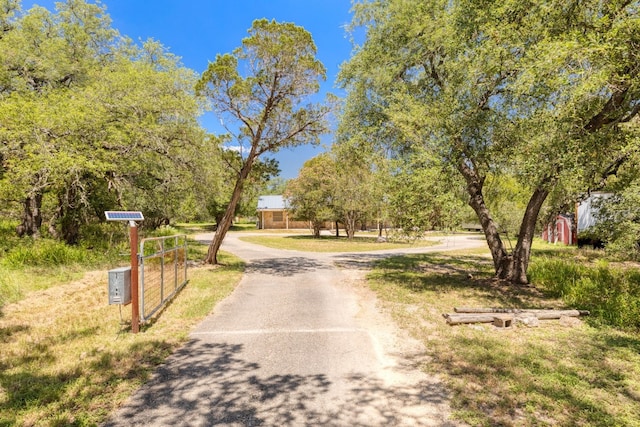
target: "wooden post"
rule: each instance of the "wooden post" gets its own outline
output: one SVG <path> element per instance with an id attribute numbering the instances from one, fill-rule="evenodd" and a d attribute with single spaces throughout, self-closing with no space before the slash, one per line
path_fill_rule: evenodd
<path id="1" fill-rule="evenodd" d="M 135 221 L 129 221 L 130 241 L 131 248 L 130 249 L 131 275 L 130 281 L 131 289 L 132 315 L 132 333 L 139 333 L 139 298 L 138 275 L 138 233 L 137 226 Z"/>

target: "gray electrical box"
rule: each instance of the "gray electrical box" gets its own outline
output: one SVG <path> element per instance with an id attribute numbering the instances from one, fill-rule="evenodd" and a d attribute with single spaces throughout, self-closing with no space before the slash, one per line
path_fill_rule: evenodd
<path id="1" fill-rule="evenodd" d="M 131 267 L 120 267 L 122 268 L 113 269 L 108 271 L 108 282 L 109 304 L 129 304 L 131 301 Z"/>

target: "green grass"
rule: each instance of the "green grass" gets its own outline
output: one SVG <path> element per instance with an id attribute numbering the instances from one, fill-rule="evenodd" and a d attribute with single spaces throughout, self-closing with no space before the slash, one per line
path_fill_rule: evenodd
<path id="1" fill-rule="evenodd" d="M 237 258 L 220 253 L 221 267 L 189 268 L 189 282 L 169 305 L 136 335 L 131 334 L 131 306 L 122 307 L 122 320 L 118 306 L 108 306 L 106 271 L 89 272 L 83 276 L 80 271 L 73 274 L 74 280 L 68 283 L 61 277 L 56 285 L 46 285 L 44 290 L 33 289 L 22 295 L 18 302 L 6 304 L 0 313 L 0 426 L 19 425 L 47 426 L 58 425 L 98 425 L 144 382 L 148 379 L 155 367 L 186 341 L 190 329 L 212 310 L 215 304 L 231 292 L 241 277 L 243 265 Z M 203 257 L 207 247 L 190 241 L 190 253 Z"/>
<path id="2" fill-rule="evenodd" d="M 640 335 L 635 329 L 619 330 L 604 324 L 619 324 L 605 319 L 607 313 L 633 320 L 638 287 L 637 266 L 612 264 L 602 260 L 602 252 L 578 250 L 535 242 L 530 274 L 535 287 L 513 287 L 492 279 L 492 262 L 485 248 L 453 252 L 395 257 L 380 262 L 367 280 L 398 323 L 423 342 L 432 362 L 423 368 L 442 377 L 452 393 L 455 416 L 473 426 L 640 426 Z M 9 236 L 11 227 L 0 222 L 0 233 L 9 235 L 0 245 L 0 425 L 97 425 L 151 376 L 154 368 L 186 340 L 188 331 L 213 309 L 214 305 L 232 291 L 242 275 L 243 263 L 225 253 L 219 254 L 223 266 L 189 269 L 189 283 L 163 311 L 135 337 L 130 332 L 130 308 L 124 306 L 122 322 L 118 306 L 107 306 L 106 271 L 86 271 L 104 267 L 109 258 L 102 249 L 61 248 L 50 242 L 33 242 Z M 447 326 L 441 315 L 457 306 L 564 307 L 576 305 L 593 310 L 596 320 L 576 325 L 544 320 L 539 328 L 497 329 L 491 326 Z M 337 252 L 412 247 L 393 243 L 381 244 L 362 237 L 353 242 L 332 237 L 313 239 L 308 235 L 244 236 L 243 240 L 288 249 Z M 208 247 L 190 241 L 189 259 L 203 259 Z M 38 252 L 45 262 L 31 260 L 25 247 Z M 185 226 L 193 233 L 203 232 L 207 226 Z M 604 303 L 601 310 L 587 305 L 592 302 Z M 118 260 L 127 263 L 126 255 Z"/>
<path id="3" fill-rule="evenodd" d="M 205 233 L 214 232 L 216 229 L 216 223 L 206 222 L 208 223 L 180 223 L 173 225 L 174 228 L 182 233 L 192 234 L 201 233 Z M 238 222 L 240 223 L 235 223 L 231 226 L 230 231 L 238 232 L 243 231 L 258 231 L 255 222 Z"/>
<path id="4" fill-rule="evenodd" d="M 243 231 L 257 231 L 257 228 L 255 223 L 235 223 L 231 226 L 230 231 L 236 231 L 234 232 Z"/>
<path id="5" fill-rule="evenodd" d="M 2 264 L 6 266 L 15 268 L 30 267 L 48 267 L 75 264 L 87 264 L 94 263 L 98 260 L 92 253 L 84 248 L 80 247 L 69 246 L 61 242 L 48 239 L 40 239 L 38 240 L 27 240 L 7 253 L 2 260 Z"/>
<path id="6" fill-rule="evenodd" d="M 81 277 L 87 270 L 103 269 L 110 265 L 126 262 L 128 258 L 120 255 L 119 248 L 106 252 L 78 247 L 67 246 L 63 243 L 47 239 L 21 239 L 16 241 L 15 246 L 5 252 L 4 257 L 0 258 L 0 312 L 5 304 L 17 302 L 32 292 L 44 290 Z"/>
<path id="7" fill-rule="evenodd" d="M 421 246 L 431 246 L 438 242 L 423 240 L 414 243 L 392 242 L 378 243 L 376 237 L 356 237 L 350 240 L 345 237 L 338 238 L 331 236 L 323 236 L 316 238 L 310 235 L 254 235 L 250 236 L 242 236 L 240 240 L 261 245 L 272 248 L 313 252 L 357 252 L 396 249 L 403 249 Z"/>
<path id="8" fill-rule="evenodd" d="M 477 250 L 453 253 L 404 256 L 381 261 L 368 278 L 369 284 L 399 324 L 423 342 L 432 361 L 423 368 L 431 373 L 441 375 L 452 393 L 455 417 L 475 426 L 640 426 L 640 337 L 639 333 L 583 323 L 575 324 L 544 320 L 538 328 L 515 328 L 499 329 L 488 325 L 448 326 L 441 315 L 451 311 L 457 306 L 497 306 L 530 308 L 567 307 L 561 297 L 536 287 L 515 287 L 492 279 L 492 264 L 484 248 L 484 254 Z M 562 248 L 556 251 L 552 248 L 535 245 L 547 258 L 555 253 L 557 257 L 587 263 L 594 262 L 596 257 L 591 253 Z M 533 257 L 534 263 L 541 257 L 538 251 Z"/>
<path id="9" fill-rule="evenodd" d="M 605 261 L 592 265 L 579 264 L 574 261 L 548 257 L 538 257 L 532 264 L 529 270 L 531 280 L 550 294 L 562 298 L 566 304 L 590 310 L 594 321 L 621 328 L 628 328 L 640 330 L 640 274 L 636 268 L 621 268 L 610 265 Z"/>

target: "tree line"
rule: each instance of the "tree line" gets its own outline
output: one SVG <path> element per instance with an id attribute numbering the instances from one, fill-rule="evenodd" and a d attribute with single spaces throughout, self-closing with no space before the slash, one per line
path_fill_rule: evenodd
<path id="1" fill-rule="evenodd" d="M 10 207 L 2 209 L 20 217 L 19 234 L 36 236 L 44 230 L 72 244 L 80 239 L 83 225 L 101 219 L 102 210 L 117 207 L 144 211 L 150 227 L 176 218 L 217 217 L 218 227 L 206 261 L 214 264 L 222 240 L 239 210 L 259 186 L 278 173 L 276 162 L 264 157 L 285 147 L 318 142 L 321 134 L 333 131 L 333 148 L 308 162 L 287 190 L 299 213 L 317 224 L 326 218 L 340 219 L 351 236 L 358 223 L 371 218 L 380 223 L 391 217 L 400 229 L 419 232 L 427 227 L 447 227 L 458 223 L 467 204 L 483 228 L 498 278 L 525 284 L 532 243 L 539 222 L 566 210 L 592 190 L 611 189 L 618 195 L 602 214 L 609 217 L 609 240 L 638 252 L 638 234 L 621 238 L 621 231 L 637 223 L 637 196 L 640 95 L 640 29 L 637 0 L 601 1 L 489 2 L 474 0 L 390 0 L 354 2 L 352 23 L 353 55 L 342 67 L 338 81 L 348 95 L 340 103 L 333 97 L 318 103 L 308 102 L 326 76 L 310 33 L 293 24 L 257 19 L 236 51 L 218 56 L 201 75 L 182 66 L 160 43 L 150 40 L 138 46 L 112 28 L 103 7 L 77 0 L 60 3 L 55 14 L 38 7 L 22 13 L 17 0 L 0 0 L 0 140 L 0 198 Z M 209 107 L 228 125 L 226 135 L 206 135 L 196 118 Z M 226 150 L 223 145 L 231 139 L 241 152 Z M 328 114 L 337 112 L 337 124 L 332 127 Z"/>
<path id="2" fill-rule="evenodd" d="M 18 235 L 38 237 L 43 234 L 74 244 L 80 242 L 86 226 L 104 221 L 104 210 L 141 210 L 146 217 L 142 227 L 155 228 L 176 219 L 186 220 L 220 218 L 226 209 L 232 190 L 230 185 L 242 160 L 240 153 L 223 148 L 229 136 L 207 134 L 196 121 L 208 106 L 205 98 L 196 96 L 195 87 L 200 75 L 186 67 L 159 42 L 150 39 L 138 45 L 115 30 L 103 6 L 79 0 L 58 3 L 55 13 L 38 6 L 22 12 L 19 0 L 1 0 L 0 5 L 0 195 L 3 216 L 18 219 Z M 248 187 L 260 185 L 279 173 L 277 162 L 269 159 L 258 161 L 256 170 L 248 178 Z M 250 210 L 252 193 L 235 210 Z"/>
<path id="3" fill-rule="evenodd" d="M 294 218 L 310 221 L 314 237 L 320 237 L 320 231 L 329 222 L 336 223 L 336 232 L 343 226 L 348 238 L 352 240 L 357 230 L 377 228 L 379 238 L 410 240 L 421 238 L 427 231 L 434 230 L 455 231 L 464 222 L 474 221 L 473 212 L 466 207 L 460 189 L 441 171 L 440 167 L 424 156 L 415 155 L 401 160 L 371 154 L 344 143 L 335 143 L 332 149 L 305 162 L 297 177 L 286 184 L 284 194 Z"/>

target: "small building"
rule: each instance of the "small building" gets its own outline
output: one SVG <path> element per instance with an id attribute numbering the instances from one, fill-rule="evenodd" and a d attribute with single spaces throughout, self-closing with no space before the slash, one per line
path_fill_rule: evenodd
<path id="1" fill-rule="evenodd" d="M 587 199 L 584 200 L 577 205 L 577 231 L 578 233 L 586 231 L 596 225 L 598 212 L 600 203 L 612 196 L 612 193 L 600 192 L 592 192 Z"/>
<path id="2" fill-rule="evenodd" d="M 583 242 L 584 238 L 577 238 L 581 232 L 584 237 L 584 233 L 589 231 L 597 222 L 598 205 L 605 199 L 611 196 L 611 193 L 597 192 L 592 192 L 586 199 L 576 204 L 575 216 L 570 214 L 562 214 L 557 216 L 555 223 L 547 225 L 542 234 L 542 239 L 550 243 L 562 243 L 566 245 L 572 245 L 577 244 L 581 246 L 585 244 L 590 244 L 595 247 L 599 244 L 593 241 L 593 236 L 587 238 L 587 243 Z"/>
<path id="3" fill-rule="evenodd" d="M 257 229 L 308 229 L 311 224 L 307 221 L 300 221 L 290 218 L 286 199 L 281 195 L 270 195 L 266 196 L 259 196 L 257 207 L 258 225 Z"/>
<path id="4" fill-rule="evenodd" d="M 550 243 L 556 244 L 557 243 L 561 243 L 565 245 L 572 245 L 577 244 L 577 234 L 573 222 L 572 216 L 564 214 L 561 214 L 556 217 L 555 223 L 548 224 L 546 228 L 543 230 L 542 239 Z"/>

